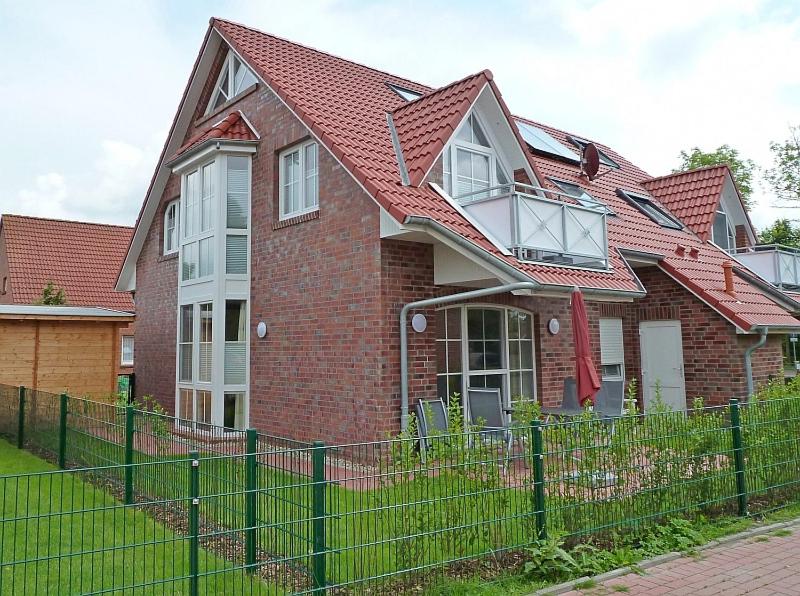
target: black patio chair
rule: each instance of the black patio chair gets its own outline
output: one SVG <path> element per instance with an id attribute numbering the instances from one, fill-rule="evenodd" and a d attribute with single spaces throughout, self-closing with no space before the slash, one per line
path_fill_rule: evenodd
<path id="1" fill-rule="evenodd" d="M 431 448 L 431 437 L 437 434 L 446 434 L 449 430 L 449 424 L 446 407 L 442 399 L 436 399 L 432 400 L 421 400 L 417 402 L 415 406 L 420 444 L 420 452 L 424 462 L 426 453 Z"/>

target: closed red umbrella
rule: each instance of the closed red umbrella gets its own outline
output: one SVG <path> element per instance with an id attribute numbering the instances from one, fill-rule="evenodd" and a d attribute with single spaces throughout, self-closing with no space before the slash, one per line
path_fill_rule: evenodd
<path id="1" fill-rule="evenodd" d="M 595 396 L 601 385 L 592 359 L 588 320 L 582 293 L 576 286 L 572 294 L 572 324 L 575 353 L 576 372 L 575 373 L 578 401 L 583 406 L 588 399 L 593 406 L 595 402 Z"/>

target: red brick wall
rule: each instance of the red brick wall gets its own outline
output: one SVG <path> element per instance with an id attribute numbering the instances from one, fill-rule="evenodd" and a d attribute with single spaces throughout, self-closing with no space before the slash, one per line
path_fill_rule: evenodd
<path id="1" fill-rule="evenodd" d="M 137 313 L 135 336 L 134 370 L 137 398 L 147 394 L 155 397 L 168 412 L 174 413 L 177 312 L 177 254 L 162 256 L 163 242 L 163 217 L 167 204 L 180 195 L 180 178 L 172 176 L 168 182 L 137 262 L 135 302 Z"/>
<path id="2" fill-rule="evenodd" d="M 746 229 L 744 225 L 736 225 L 735 228 L 735 244 L 737 248 L 741 248 L 748 247 L 751 245 Z"/>

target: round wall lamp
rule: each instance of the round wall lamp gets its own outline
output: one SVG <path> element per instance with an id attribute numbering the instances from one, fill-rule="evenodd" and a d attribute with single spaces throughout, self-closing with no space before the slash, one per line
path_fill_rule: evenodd
<path id="1" fill-rule="evenodd" d="M 257 324 L 256 331 L 258 338 L 263 338 L 266 336 L 267 332 L 267 327 L 265 322 L 261 321 Z"/>
<path id="2" fill-rule="evenodd" d="M 411 323 L 412 327 L 415 332 L 421 333 L 425 331 L 427 327 L 427 320 L 425 316 L 420 313 L 416 313 L 412 318 Z"/>
<path id="3" fill-rule="evenodd" d="M 560 330 L 560 323 L 557 318 L 553 318 L 548 321 L 548 330 L 551 335 L 557 335 Z"/>

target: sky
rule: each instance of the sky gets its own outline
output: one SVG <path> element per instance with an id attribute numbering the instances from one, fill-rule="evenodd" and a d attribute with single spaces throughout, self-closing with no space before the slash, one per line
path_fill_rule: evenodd
<path id="1" fill-rule="evenodd" d="M 800 124 L 800 1 L 724 0 L 645 2 L 639 0 L 423 1 L 305 0 L 301 2 L 173 0 L 39 2 L 35 0 L 0 0 L 0 108 L 5 141 L 0 146 L 0 212 L 133 225 L 211 16 L 231 19 L 432 86 L 441 86 L 488 67 L 512 112 L 607 144 L 654 176 L 666 174 L 679 164 L 679 151 L 697 146 L 708 151 L 726 142 L 762 167 L 771 166 L 770 141 L 787 138 L 789 125 Z M 778 209 L 765 184 L 758 182 L 751 217 L 760 229 L 779 217 L 800 218 L 800 209 Z"/>

